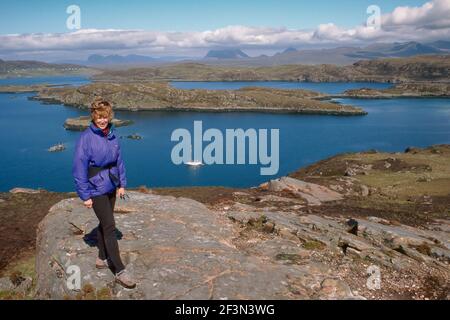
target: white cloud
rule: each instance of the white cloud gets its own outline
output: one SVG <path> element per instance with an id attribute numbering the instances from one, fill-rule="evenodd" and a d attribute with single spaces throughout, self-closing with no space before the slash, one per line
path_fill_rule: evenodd
<path id="1" fill-rule="evenodd" d="M 107 30 L 85 29 L 70 33 L 28 34 L 0 35 L 0 54 L 9 56 L 42 52 L 108 52 L 112 53 L 128 51 L 151 52 L 187 52 L 201 49 L 206 50 L 213 47 L 230 47 L 272 49 L 284 48 L 288 46 L 299 46 L 330 44 L 342 45 L 357 44 L 369 44 L 373 42 L 388 41 L 430 41 L 436 39 L 450 39 L 450 0 L 433 0 L 419 7 L 398 7 L 392 12 L 383 15 L 381 29 L 376 29 L 362 25 L 351 28 L 342 28 L 332 23 L 321 24 L 314 30 L 310 30 L 264 27 L 232 26 L 200 32 L 167 32 L 136 30 L 119 30 L 111 29 Z"/>
<path id="2" fill-rule="evenodd" d="M 398 7 L 391 13 L 387 14 L 382 17 L 382 24 L 387 27 L 410 26 L 416 29 L 429 29 L 450 28 L 450 0 L 434 0 L 424 4 L 420 7 Z"/>

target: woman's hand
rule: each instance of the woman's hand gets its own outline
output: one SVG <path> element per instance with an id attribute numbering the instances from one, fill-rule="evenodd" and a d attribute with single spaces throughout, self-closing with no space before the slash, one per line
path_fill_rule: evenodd
<path id="1" fill-rule="evenodd" d="M 125 194 L 125 189 L 123 188 L 118 188 L 116 192 L 116 197 L 122 198 Z"/>
<path id="2" fill-rule="evenodd" d="M 92 199 L 87 199 L 89 200 L 84 201 L 84 205 L 88 208 L 92 208 Z"/>

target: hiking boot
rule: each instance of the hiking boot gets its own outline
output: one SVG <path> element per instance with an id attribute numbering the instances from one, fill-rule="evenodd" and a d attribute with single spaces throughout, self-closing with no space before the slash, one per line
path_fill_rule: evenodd
<path id="1" fill-rule="evenodd" d="M 136 287 L 136 283 L 126 271 L 127 270 L 122 270 L 121 272 L 117 273 L 115 277 L 115 281 L 125 287 L 125 288 L 132 289 Z"/>
<path id="2" fill-rule="evenodd" d="M 95 267 L 98 269 L 105 269 L 109 268 L 109 264 L 107 260 L 108 259 L 103 260 L 99 258 L 96 259 Z"/>

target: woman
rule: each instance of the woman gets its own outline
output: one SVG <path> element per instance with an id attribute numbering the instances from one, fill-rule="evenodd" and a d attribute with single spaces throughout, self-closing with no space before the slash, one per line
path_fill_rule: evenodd
<path id="1" fill-rule="evenodd" d="M 97 230 L 99 254 L 96 263 L 96 268 L 106 268 L 110 267 L 115 274 L 115 281 L 127 288 L 133 288 L 137 285 L 126 271 L 121 259 L 115 229 L 115 223 L 113 214 L 116 196 L 125 197 L 126 173 L 118 141 L 113 132 L 113 126 L 111 122 L 113 115 L 112 107 L 108 102 L 98 98 L 91 104 L 91 116 L 92 120 L 89 128 L 82 132 L 77 143 L 74 156 L 72 173 L 75 181 L 77 193 L 87 208 L 92 208 L 100 221 Z"/>

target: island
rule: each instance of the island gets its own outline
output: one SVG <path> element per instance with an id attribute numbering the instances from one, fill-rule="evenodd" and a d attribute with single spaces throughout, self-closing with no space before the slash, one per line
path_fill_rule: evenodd
<path id="1" fill-rule="evenodd" d="M 371 99 L 378 98 L 382 99 L 401 98 L 427 98 L 431 97 L 446 98 L 450 98 L 450 83 L 438 82 L 417 82 L 415 83 L 405 83 L 397 84 L 391 88 L 384 89 L 380 90 L 367 88 L 354 89 L 345 91 L 344 94 L 334 96 L 334 97 L 357 98 Z"/>
<path id="2" fill-rule="evenodd" d="M 57 144 L 56 144 L 47 149 L 48 152 L 58 152 L 63 151 L 67 148 L 66 147 L 63 143 L 59 143 Z"/>
<path id="3" fill-rule="evenodd" d="M 0 87 L 0 93 L 37 92 L 29 99 L 38 100 L 45 104 L 61 104 L 86 109 L 98 94 L 112 103 L 114 110 L 135 111 L 147 110 L 154 111 L 196 111 L 219 112 L 237 112 L 241 111 L 254 112 L 318 114 L 333 115 L 364 115 L 368 113 L 359 107 L 336 103 L 332 99 L 340 98 L 375 99 L 408 98 L 428 98 L 433 97 L 446 98 L 450 97 L 450 82 L 414 82 L 398 83 L 387 89 L 378 89 L 364 88 L 348 90 L 341 94 L 326 94 L 309 90 L 297 89 L 290 89 L 286 90 L 263 87 L 246 87 L 235 90 L 177 89 L 165 82 L 128 82 L 124 83 L 110 82 L 96 82 L 78 87 L 70 86 L 33 85 L 29 86 L 6 86 Z M 82 130 L 82 127 L 87 127 L 86 122 L 81 126 L 76 119 L 67 119 L 65 127 L 72 130 Z M 116 121 L 117 126 L 128 125 L 131 123 Z"/>
<path id="4" fill-rule="evenodd" d="M 63 126 L 67 130 L 78 131 L 82 131 L 87 128 L 88 128 L 91 122 L 91 117 L 89 116 L 79 116 L 81 117 L 73 118 L 67 118 Z M 122 120 L 113 118 L 111 122 L 117 127 L 132 125 L 130 124 L 134 123 L 130 120 Z"/>
<path id="5" fill-rule="evenodd" d="M 299 113 L 310 114 L 345 115 L 366 115 L 365 111 L 357 107 L 324 101 L 317 99 L 325 95 L 313 91 L 305 90 L 283 90 L 268 88 L 248 87 L 237 90 L 208 90 L 198 89 L 192 90 L 176 89 L 167 83 L 157 82 L 146 82 L 144 83 L 94 83 L 76 87 L 45 87 L 38 91 L 36 96 L 32 98 L 46 103 L 55 103 L 82 108 L 88 108 L 96 95 L 100 95 L 105 99 L 111 102 L 115 110 L 138 111 L 142 110 L 175 111 L 206 111 L 220 112 L 237 111 Z"/>

